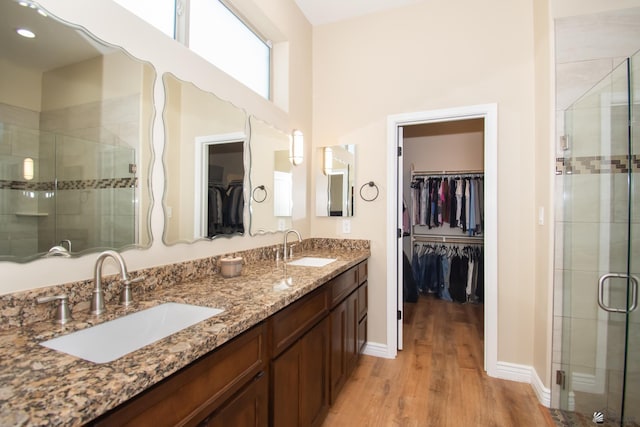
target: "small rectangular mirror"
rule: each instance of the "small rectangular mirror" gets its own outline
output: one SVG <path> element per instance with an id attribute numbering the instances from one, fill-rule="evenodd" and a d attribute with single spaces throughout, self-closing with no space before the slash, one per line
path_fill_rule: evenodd
<path id="1" fill-rule="evenodd" d="M 319 159 L 314 166 L 316 179 L 316 216 L 325 216 L 350 217 L 354 215 L 355 152 L 355 144 L 318 147 L 316 159 Z"/>

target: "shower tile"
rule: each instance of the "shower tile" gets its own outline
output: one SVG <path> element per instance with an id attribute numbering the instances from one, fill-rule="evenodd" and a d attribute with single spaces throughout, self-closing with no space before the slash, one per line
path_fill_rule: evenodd
<path id="1" fill-rule="evenodd" d="M 600 196 L 601 197 L 600 202 L 603 206 L 608 206 L 611 211 L 611 222 L 627 222 L 629 217 L 628 206 L 629 195 L 628 178 L 627 174 L 618 173 L 616 174 L 610 174 L 609 178 L 608 187 L 609 191 L 603 191 Z"/>
<path id="2" fill-rule="evenodd" d="M 555 269 L 554 272 L 554 300 L 553 298 L 554 314 L 556 316 L 562 316 L 563 314 L 563 271 L 559 269 Z"/>
<path id="3" fill-rule="evenodd" d="M 613 223 L 609 224 L 603 224 L 603 229 L 606 231 L 602 233 L 604 245 L 608 240 L 609 244 L 608 270 L 607 267 L 606 260 L 601 266 L 602 270 L 614 272 L 626 272 L 627 268 L 627 257 L 629 252 L 628 225 L 625 223 Z M 611 234 L 608 237 L 603 233 L 608 232 Z"/>
<path id="4" fill-rule="evenodd" d="M 565 232 L 570 230 L 569 238 L 565 237 L 565 256 L 570 251 L 571 269 L 576 270 L 592 271 L 597 269 L 600 243 L 600 228 L 598 223 L 572 223 L 567 225 Z"/>
<path id="5" fill-rule="evenodd" d="M 564 63 L 558 63 L 556 66 L 556 79 L 557 85 L 556 98 L 557 108 L 564 110 L 568 108 L 599 81 L 612 71 L 613 67 L 613 61 L 609 58 L 588 60 Z M 560 126 L 559 129 L 564 129 Z"/>
<path id="6" fill-rule="evenodd" d="M 595 320 L 591 319 L 586 319 L 572 318 L 569 343 L 570 355 L 569 363 L 573 366 L 587 367 L 592 369 L 583 369 L 582 373 L 592 373 L 596 363 L 596 357 L 597 349 L 600 344 Z"/>
<path id="7" fill-rule="evenodd" d="M 600 175 L 585 174 L 587 175 L 574 175 L 570 178 L 572 182 L 571 194 L 565 201 L 571 204 L 572 222 L 597 222 L 600 218 L 600 211 L 599 207 L 600 201 Z"/>
<path id="8" fill-rule="evenodd" d="M 591 271 L 573 271 L 571 274 L 571 282 L 570 286 L 571 294 L 571 306 L 569 314 L 573 317 L 596 320 L 598 316 L 598 309 L 597 294 L 599 273 Z"/>
<path id="9" fill-rule="evenodd" d="M 562 270 L 565 266 L 565 259 L 563 254 L 564 246 L 564 232 L 565 222 L 557 222 L 554 231 L 555 236 L 554 241 L 554 267 L 558 270 Z M 570 259 L 569 262 L 567 265 L 570 265 Z"/>

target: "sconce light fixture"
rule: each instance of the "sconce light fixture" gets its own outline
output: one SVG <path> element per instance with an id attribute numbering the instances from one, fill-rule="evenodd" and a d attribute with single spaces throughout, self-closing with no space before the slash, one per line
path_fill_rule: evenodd
<path id="1" fill-rule="evenodd" d="M 23 164 L 23 178 L 28 181 L 33 179 L 34 177 L 34 160 L 28 157 L 24 159 Z"/>
<path id="2" fill-rule="evenodd" d="M 325 175 L 329 175 L 332 171 L 333 167 L 333 151 L 331 147 L 324 147 L 323 158 L 323 171 Z"/>
<path id="3" fill-rule="evenodd" d="M 304 143 L 304 139 L 303 134 L 300 130 L 294 129 L 292 133 L 289 154 L 289 159 L 291 163 L 295 166 L 300 165 L 303 161 Z"/>

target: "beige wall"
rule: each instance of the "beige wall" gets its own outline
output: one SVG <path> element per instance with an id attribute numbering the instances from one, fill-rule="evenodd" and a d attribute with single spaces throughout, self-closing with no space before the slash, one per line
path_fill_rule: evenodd
<path id="1" fill-rule="evenodd" d="M 0 103 L 6 104 L 35 111 L 41 111 L 42 73 L 29 68 L 19 66 L 13 63 L 9 63 L 4 59 L 0 59 L 0 75 L 3 76 L 0 80 Z"/>
<path id="2" fill-rule="evenodd" d="M 386 188 L 387 176 L 387 160 L 386 121 L 389 115 L 497 102 L 498 106 L 498 178 L 499 308 L 498 313 L 499 361 L 533 365 L 535 290 L 535 199 L 534 159 L 535 153 L 534 66 L 532 4 L 531 0 L 505 1 L 494 0 L 486 2 L 428 2 L 314 28 L 313 138 L 316 145 L 356 144 L 359 152 L 355 188 L 372 179 L 381 187 L 381 195 L 375 202 L 365 203 L 358 199 L 350 237 L 372 239 L 372 253 L 369 280 L 370 298 L 369 338 L 373 342 L 386 344 L 386 291 L 387 285 L 386 210 L 390 189 Z M 341 236 L 335 219 L 312 217 L 312 231 L 315 236 Z"/>
<path id="3" fill-rule="evenodd" d="M 546 388 L 551 388 L 552 303 L 553 263 L 553 180 L 555 166 L 553 144 L 553 109 L 551 108 L 553 97 L 553 67 L 552 24 L 549 11 L 549 1 L 534 1 L 533 6 L 535 48 L 534 55 L 535 79 L 535 142 L 535 204 L 537 224 L 535 228 L 535 272 L 534 295 L 535 307 L 534 311 L 533 358 L 533 367 Z"/>
<path id="4" fill-rule="evenodd" d="M 151 63 L 158 73 L 154 93 L 155 119 L 152 132 L 155 154 L 151 178 L 154 203 L 151 215 L 152 245 L 148 250 L 124 250 L 124 256 L 131 270 L 230 252 L 280 242 L 282 234 L 253 237 L 248 236 L 167 246 L 162 243 L 164 216 L 161 204 L 165 178 L 162 162 L 165 135 L 162 120 L 163 96 L 161 76 L 165 72 L 172 72 L 180 79 L 192 82 L 203 90 L 213 93 L 281 129 L 301 129 L 307 137 L 306 156 L 310 156 L 311 118 L 311 26 L 291 0 L 238 0 L 239 5 L 246 17 L 257 23 L 267 36 L 286 47 L 286 61 L 277 61 L 289 79 L 284 85 L 279 78 L 278 97 L 287 99 L 279 105 L 288 106 L 289 112 L 260 97 L 182 46 L 150 27 L 110 0 L 94 0 L 89 6 L 62 0 L 41 0 L 40 4 L 55 15 L 88 29 L 98 37 L 111 43 L 123 47 L 134 56 Z M 92 278 L 94 254 L 72 259 L 44 259 L 25 264 L 5 263 L 1 266 L 4 278 L 0 286 L 0 294 L 72 281 Z M 294 171 L 301 179 L 293 179 L 303 187 L 294 188 L 294 225 L 307 238 L 310 234 L 310 225 L 306 214 L 308 205 L 304 195 L 306 191 L 306 170 L 310 162 L 306 161 Z"/>

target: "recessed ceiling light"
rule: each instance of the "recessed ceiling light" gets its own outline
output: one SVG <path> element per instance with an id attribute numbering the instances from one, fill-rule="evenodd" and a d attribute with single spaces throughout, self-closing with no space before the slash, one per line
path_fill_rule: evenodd
<path id="1" fill-rule="evenodd" d="M 40 15 L 46 17 L 48 16 L 46 12 L 43 10 L 39 8 L 38 7 L 37 11 Z"/>
<path id="2" fill-rule="evenodd" d="M 25 28 L 19 28 L 15 30 L 18 34 L 26 38 L 35 38 L 36 34 L 31 31 Z"/>

